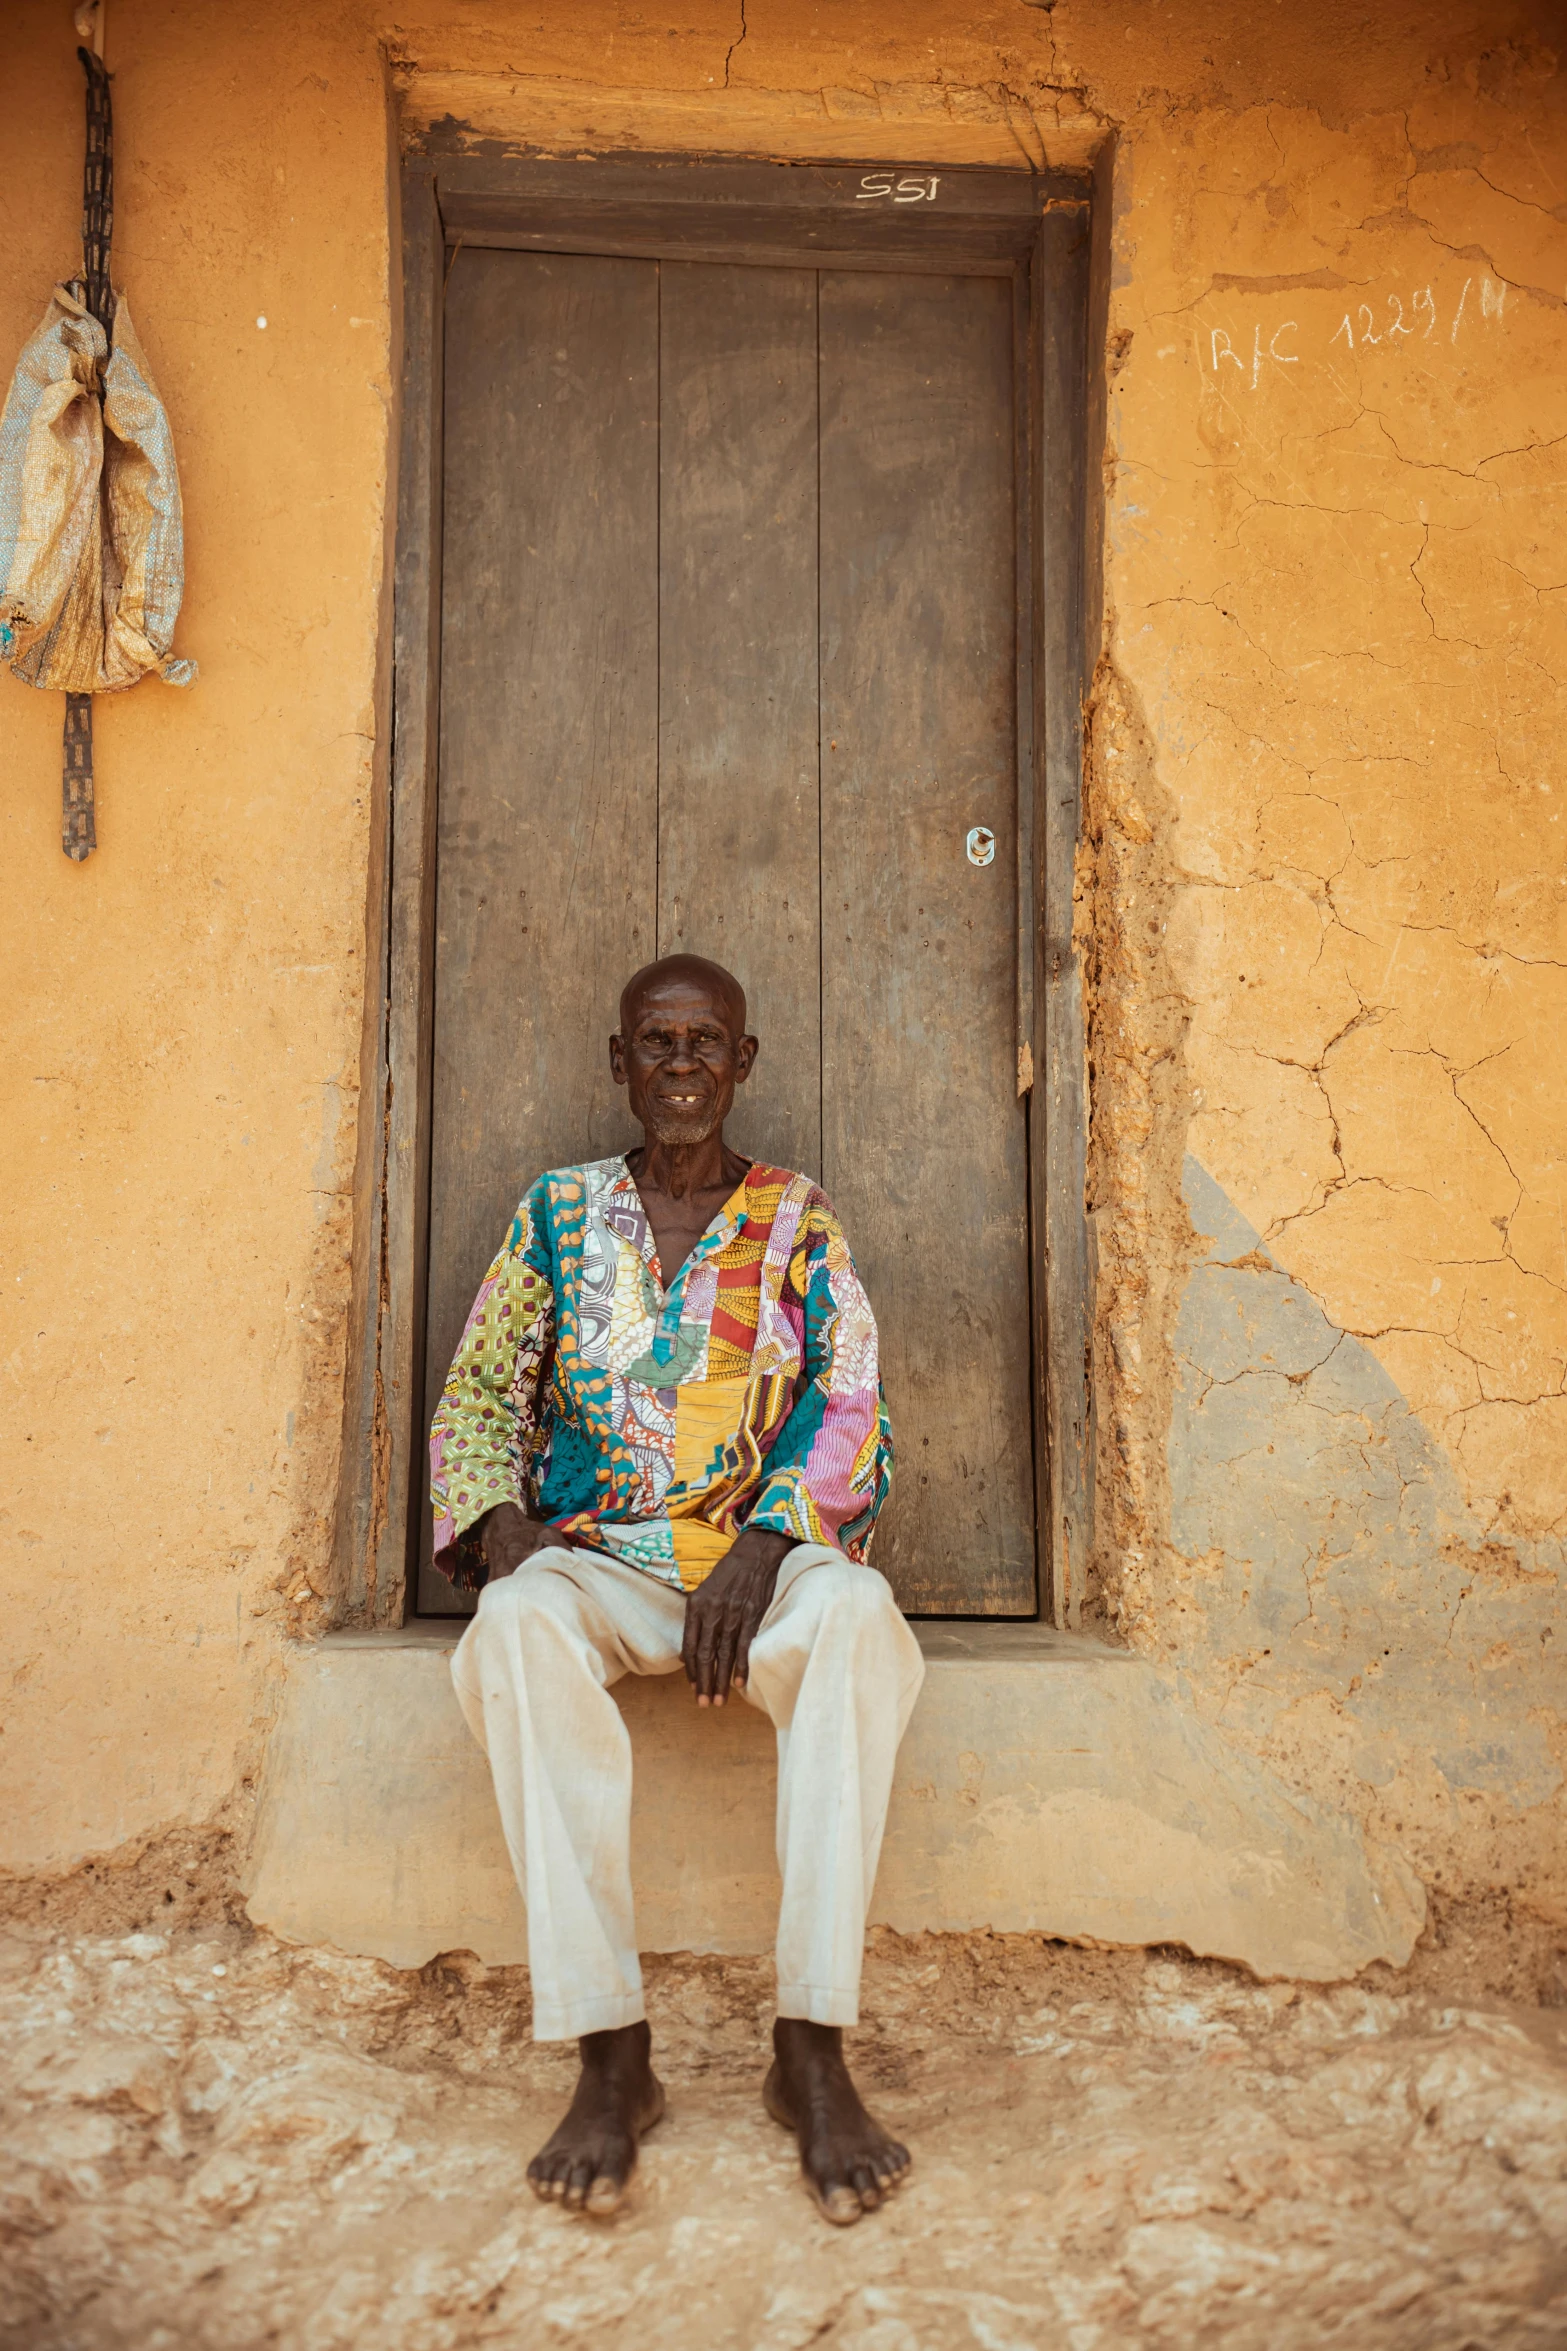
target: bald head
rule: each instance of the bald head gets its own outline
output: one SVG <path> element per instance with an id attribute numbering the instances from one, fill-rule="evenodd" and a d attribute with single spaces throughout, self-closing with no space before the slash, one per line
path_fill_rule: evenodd
<path id="1" fill-rule="evenodd" d="M 649 1137 L 665 1145 L 689 1148 L 721 1132 L 737 1087 L 748 1078 L 757 1053 L 757 1040 L 746 1033 L 746 999 L 734 975 L 706 958 L 680 954 L 661 958 L 637 972 L 622 991 L 619 1029 L 609 1042 L 614 1080 L 629 1087 L 632 1111 Z"/>
<path id="2" fill-rule="evenodd" d="M 649 993 L 663 994 L 671 985 L 684 991 L 693 988 L 706 992 L 715 1009 L 721 1008 L 733 1035 L 737 1038 L 745 1032 L 747 1005 L 744 991 L 738 980 L 722 966 L 702 957 L 682 953 L 662 957 L 641 968 L 624 986 L 620 1000 L 620 1033 L 628 1038 L 634 1031 L 641 1005 Z"/>

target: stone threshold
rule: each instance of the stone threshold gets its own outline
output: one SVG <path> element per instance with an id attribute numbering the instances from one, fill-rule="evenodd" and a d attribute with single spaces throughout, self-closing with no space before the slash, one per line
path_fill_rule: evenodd
<path id="1" fill-rule="evenodd" d="M 1196 1713 L 1171 1678 L 1143 1658 L 1038 1623 L 950 1621 L 915 1624 L 929 1670 L 900 1758 L 870 1919 L 901 1931 L 1024 1931 L 1102 1945 L 1174 1944 L 1245 1965 L 1260 1977 L 1338 1981 L 1379 1960 L 1403 1965 L 1424 1921 L 1424 1891 L 1399 1852 L 1369 1844 L 1354 1822 L 1289 1789 L 1268 1767 Z M 464 1619 L 420 1619 L 396 1631 L 340 1631 L 293 1651 L 266 1760 L 244 1887 L 252 1918 L 288 1938 L 418 1967 L 443 1950 L 468 1949 L 493 1965 L 526 1960 L 526 1921 L 496 1817 L 486 1762 L 463 1724 L 447 1670 Z M 770 1948 L 776 1913 L 773 1731 L 747 1703 L 698 1714 L 679 1674 L 616 1685 L 636 1757 L 632 1848 L 642 1948 L 752 1954 Z"/>

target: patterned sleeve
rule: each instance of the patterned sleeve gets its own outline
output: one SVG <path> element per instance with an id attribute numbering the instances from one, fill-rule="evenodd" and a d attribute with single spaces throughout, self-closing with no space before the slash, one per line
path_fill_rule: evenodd
<path id="1" fill-rule="evenodd" d="M 879 1379 L 877 1325 L 834 1210 L 819 1194 L 800 1224 L 785 1291 L 803 1303 L 804 1337 L 801 1386 L 768 1454 L 766 1477 L 746 1523 L 841 1548 L 851 1559 L 865 1559 L 875 1521 L 888 1493 L 893 1462 L 891 1431 Z"/>
<path id="2" fill-rule="evenodd" d="M 555 1334 L 555 1301 L 546 1209 L 546 1179 L 540 1178 L 518 1208 L 505 1243 L 489 1269 L 472 1308 L 433 1421 L 430 1444 L 432 1501 L 435 1515 L 434 1565 L 463 1588 L 480 1589 L 487 1576 L 474 1523 L 499 1502 L 512 1501 L 525 1509 L 548 1438 L 538 1416 L 539 1374 Z"/>

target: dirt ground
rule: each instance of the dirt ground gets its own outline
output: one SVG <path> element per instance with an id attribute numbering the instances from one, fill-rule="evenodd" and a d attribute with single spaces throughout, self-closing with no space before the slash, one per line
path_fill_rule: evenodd
<path id="1" fill-rule="evenodd" d="M 1469 2351 L 1567 2344 L 1567 2014 L 1547 1957 L 1458 1996 L 1461 1953 L 1427 1955 L 1406 1977 L 1326 1990 L 1270 1985 L 1176 1954 L 1082 1952 L 1023 1937 L 875 1938 L 855 2059 L 874 2104 L 916 2150 L 916 2173 L 896 2204 L 847 2233 L 825 2228 L 800 2190 L 790 2142 L 763 2117 L 757 2095 L 771 2005 L 765 1964 L 683 1958 L 651 1963 L 650 2004 L 671 2110 L 647 2146 L 635 2205 L 608 2225 L 535 2204 L 523 2172 L 568 2092 L 571 2053 L 528 2043 L 526 1974 L 449 1956 L 419 1974 L 281 1945 L 234 1922 L 94 1936 L 28 1923 L 0 1941 L 0 2346 L 15 2351 L 450 2351 L 469 2345 L 707 2347 L 712 2351 L 1023 2351 L 1353 2346 L 1364 2351 Z"/>

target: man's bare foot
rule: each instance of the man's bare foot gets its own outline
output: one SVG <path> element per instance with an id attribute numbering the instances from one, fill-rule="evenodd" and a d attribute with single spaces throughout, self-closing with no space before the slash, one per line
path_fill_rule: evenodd
<path id="1" fill-rule="evenodd" d="M 835 2225 L 849 2225 L 881 2204 L 886 2194 L 902 2181 L 912 2161 L 908 2150 L 882 2130 L 865 2109 L 843 2059 L 841 2029 L 780 2017 L 774 2024 L 774 2060 L 763 2087 L 764 2102 L 773 2119 L 796 2134 L 804 2177 L 824 2216 Z"/>
<path id="2" fill-rule="evenodd" d="M 567 2115 L 529 2166 L 528 2178 L 537 2195 L 598 2216 L 608 2216 L 621 2206 L 637 2163 L 638 2141 L 664 2114 L 665 2094 L 650 2065 L 650 2026 L 644 2022 L 580 2037 L 581 2074 Z"/>

